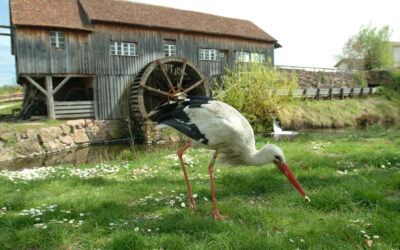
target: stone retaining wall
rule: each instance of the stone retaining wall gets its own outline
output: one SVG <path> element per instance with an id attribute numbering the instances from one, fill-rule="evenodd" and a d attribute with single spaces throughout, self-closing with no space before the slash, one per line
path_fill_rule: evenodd
<path id="1" fill-rule="evenodd" d="M 334 72 L 314 71 L 302 70 L 294 69 L 294 71 L 298 78 L 298 83 L 299 87 L 304 88 L 346 88 L 359 87 L 359 81 L 355 73 Z M 290 75 L 292 69 L 278 69 L 281 71 L 286 72 Z"/>
<path id="2" fill-rule="evenodd" d="M 6 160 L 10 160 L 15 158 L 30 157 L 58 152 L 80 146 L 86 146 L 92 144 L 101 144 L 105 142 L 120 140 L 128 141 L 130 134 L 126 121 L 116 120 L 97 120 L 82 119 L 78 120 L 70 120 L 58 126 L 38 128 L 30 128 L 20 131 L 0 125 L 0 162 Z M 183 136 L 179 134 L 175 130 L 169 129 L 155 130 L 155 124 L 151 122 L 146 122 L 143 128 L 145 143 L 150 144 L 160 144 L 170 142 L 177 142 L 182 140 Z"/>
<path id="3" fill-rule="evenodd" d="M 5 160 L 22 157 L 29 157 L 44 154 L 52 153 L 68 149 L 82 145 L 87 145 L 91 143 L 98 143 L 109 140 L 127 138 L 129 134 L 127 129 L 123 122 L 114 120 L 108 120 L 106 121 L 96 120 L 81 119 L 68 121 L 60 126 L 37 128 L 27 128 L 26 130 L 18 131 L 4 126 L 0 126 L 0 161 Z"/>

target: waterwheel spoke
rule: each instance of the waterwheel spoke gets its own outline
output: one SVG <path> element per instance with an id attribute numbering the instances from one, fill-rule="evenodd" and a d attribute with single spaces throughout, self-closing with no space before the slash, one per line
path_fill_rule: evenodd
<path id="1" fill-rule="evenodd" d="M 139 84 L 140 87 L 153 92 L 161 94 L 166 96 L 170 95 L 168 93 L 159 89 L 156 89 L 149 86 L 143 84 Z"/>
<path id="2" fill-rule="evenodd" d="M 184 62 L 183 66 L 181 70 L 181 74 L 180 79 L 178 84 L 179 88 L 183 85 L 182 84 L 184 76 L 187 63 L 187 59 L 185 59 Z"/>
<path id="3" fill-rule="evenodd" d="M 156 110 L 155 111 L 151 111 L 150 113 L 143 117 L 146 119 L 147 119 L 156 114 L 160 111 Z"/>
<path id="4" fill-rule="evenodd" d="M 163 73 L 168 83 L 171 88 L 173 87 L 173 85 L 170 80 L 166 71 L 163 65 L 160 60 L 157 60 L 157 62 L 158 62 Z"/>
<path id="5" fill-rule="evenodd" d="M 200 85 L 204 83 L 206 79 L 204 78 L 202 79 L 193 85 L 183 91 L 184 93 L 188 93 L 189 92 Z"/>

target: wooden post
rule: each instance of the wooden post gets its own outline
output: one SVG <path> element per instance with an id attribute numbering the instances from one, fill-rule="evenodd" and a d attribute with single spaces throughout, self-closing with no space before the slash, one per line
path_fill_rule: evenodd
<path id="1" fill-rule="evenodd" d="M 364 90 L 363 86 L 360 91 L 360 96 L 362 96 L 364 91 Z"/>
<path id="2" fill-rule="evenodd" d="M 53 88 L 52 77 L 48 76 L 46 76 L 45 79 L 45 84 L 47 92 L 47 107 L 48 117 L 51 119 L 55 119 L 54 101 L 53 94 Z"/>
<path id="3" fill-rule="evenodd" d="M 329 97 L 331 101 L 333 98 L 333 90 L 331 87 L 329 90 Z"/>
<path id="4" fill-rule="evenodd" d="M 354 88 L 351 88 L 351 93 L 350 94 L 353 99 L 354 99 L 355 95 L 354 94 Z"/>
<path id="5" fill-rule="evenodd" d="M 341 88 L 340 91 L 340 99 L 344 99 L 344 88 Z"/>
<path id="6" fill-rule="evenodd" d="M 319 100 L 320 100 L 320 88 L 318 88 L 316 94 L 316 99 Z"/>

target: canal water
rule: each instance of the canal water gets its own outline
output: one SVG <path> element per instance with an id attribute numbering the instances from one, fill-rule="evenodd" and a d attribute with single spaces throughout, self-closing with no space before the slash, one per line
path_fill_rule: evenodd
<path id="1" fill-rule="evenodd" d="M 0 171 L 6 169 L 11 170 L 15 170 L 27 168 L 34 168 L 44 166 L 55 166 L 63 164 L 70 164 L 77 165 L 87 163 L 98 163 L 116 160 L 121 154 L 125 155 L 130 153 L 129 149 L 132 147 L 128 144 L 115 144 L 113 145 L 100 145 L 75 148 L 67 151 L 63 151 L 47 155 L 35 157 L 21 158 L 10 161 L 4 161 L 0 162 Z M 177 150 L 181 144 L 178 143 L 172 143 L 174 144 L 156 145 L 135 145 L 135 152 L 154 152 L 159 150 L 172 149 Z"/>
<path id="2" fill-rule="evenodd" d="M 115 160 L 122 154 L 126 155 L 130 153 L 129 149 L 131 145 L 127 144 L 118 144 L 116 145 L 107 145 L 93 146 L 71 149 L 71 150 L 33 158 L 23 158 L 10 161 L 6 161 L 0 162 L 0 171 L 5 169 L 12 170 L 27 168 L 32 168 L 44 166 L 54 166 L 62 164 L 73 164 L 75 165 L 87 163 L 97 163 Z M 388 129 L 400 129 L 399 126 L 386 126 L 380 125 L 382 126 L 352 128 L 338 129 L 319 129 L 296 131 L 299 132 L 299 136 L 306 135 L 321 135 L 323 136 L 329 134 L 350 134 L 369 133 L 373 129 L 373 131 L 380 130 L 384 131 Z M 172 150 L 176 150 L 183 144 L 175 143 L 174 144 L 156 145 L 135 145 L 135 151 L 147 153 L 168 149 Z M 295 140 L 298 136 L 289 137 L 283 136 L 280 140 Z M 270 137 L 273 140 L 272 136 L 268 134 L 262 134 L 266 137 Z"/>

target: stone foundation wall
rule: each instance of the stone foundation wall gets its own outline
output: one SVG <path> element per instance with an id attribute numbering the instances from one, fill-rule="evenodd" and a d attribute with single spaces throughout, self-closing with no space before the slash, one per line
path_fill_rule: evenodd
<path id="1" fill-rule="evenodd" d="M 144 136 L 145 140 L 144 143 L 149 144 L 162 144 L 171 142 L 190 141 L 187 137 L 182 134 L 171 128 L 165 128 L 157 130 L 155 129 L 156 123 L 150 121 L 146 121 L 142 129 L 144 132 Z"/>
<path id="2" fill-rule="evenodd" d="M 28 157 L 52 153 L 91 143 L 98 143 L 106 141 L 127 138 L 129 134 L 127 128 L 123 122 L 115 120 L 86 120 L 82 119 L 68 121 L 60 126 L 37 128 L 28 128 L 19 132 L 4 126 L 0 126 L 0 161 L 23 157 Z"/>
<path id="3" fill-rule="evenodd" d="M 359 81 L 355 73 L 334 72 L 312 71 L 304 70 L 300 70 L 296 69 L 294 71 L 298 78 L 298 84 L 300 88 L 343 88 L 350 88 L 359 86 Z M 292 71 L 291 69 L 278 69 L 283 72 L 287 72 L 290 75 Z"/>
<path id="4" fill-rule="evenodd" d="M 70 120 L 58 126 L 38 128 L 30 128 L 20 131 L 0 125 L 0 162 L 6 160 L 10 160 L 15 158 L 30 157 L 58 152 L 80 146 L 87 146 L 91 144 L 103 143 L 108 141 L 123 140 L 127 141 L 130 137 L 129 128 L 125 121 L 117 120 L 95 120 L 81 119 L 79 120 Z M 155 123 L 150 122 L 146 122 L 143 128 L 145 144 L 160 144 L 172 142 L 178 142 L 183 140 L 184 136 L 172 129 L 167 128 L 159 130 L 155 130 Z"/>

